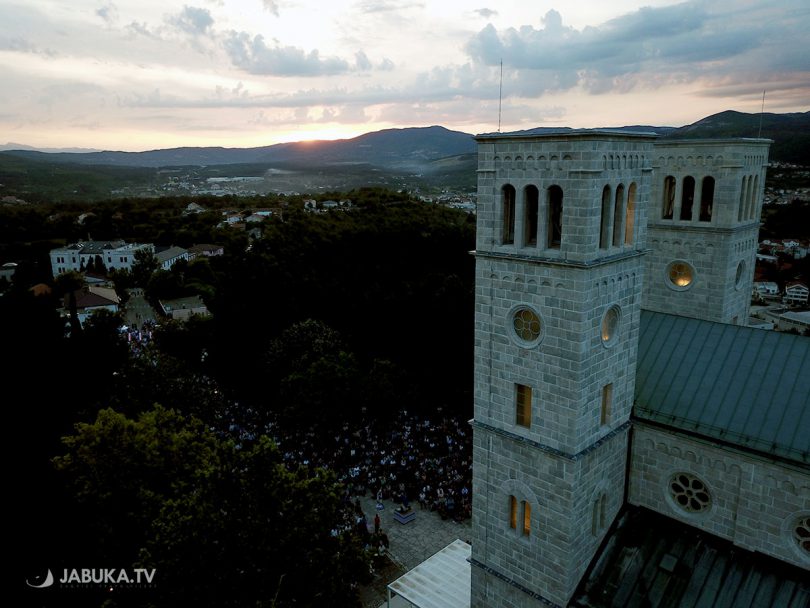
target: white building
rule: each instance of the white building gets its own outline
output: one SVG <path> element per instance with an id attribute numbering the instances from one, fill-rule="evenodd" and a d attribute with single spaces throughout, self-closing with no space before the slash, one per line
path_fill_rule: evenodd
<path id="1" fill-rule="evenodd" d="M 53 277 L 68 271 L 76 271 L 83 272 L 90 264 L 97 269 L 101 265 L 108 270 L 117 269 L 131 269 L 137 251 L 144 250 L 155 251 L 152 244 L 126 243 L 120 239 L 115 241 L 83 241 L 49 251 Z"/>
<path id="2" fill-rule="evenodd" d="M 784 299 L 786 303 L 797 306 L 806 305 L 808 302 L 808 296 L 810 295 L 810 291 L 807 286 L 799 282 L 794 282 L 785 286 L 785 295 Z"/>
<path id="3" fill-rule="evenodd" d="M 181 260 L 189 260 L 190 256 L 189 251 L 180 247 L 173 246 L 156 252 L 155 255 L 161 269 L 168 270 L 175 264 Z"/>

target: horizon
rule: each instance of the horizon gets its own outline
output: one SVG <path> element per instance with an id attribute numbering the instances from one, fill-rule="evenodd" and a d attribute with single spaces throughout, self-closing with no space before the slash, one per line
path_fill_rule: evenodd
<path id="1" fill-rule="evenodd" d="M 0 15 L 13 34 L 0 35 L 0 72 L 6 85 L 0 96 L 0 127 L 8 141 L 39 149 L 79 148 L 130 152 L 186 147 L 250 148 L 281 143 L 346 139 L 381 130 L 436 125 L 470 134 L 556 126 L 583 128 L 635 125 L 682 126 L 726 110 L 760 113 L 764 91 L 766 113 L 807 112 L 810 97 L 809 40 L 810 14 L 799 0 L 750 0 L 743 9 L 734 1 L 621 0 L 607 5 L 594 1 L 565 6 L 545 0 L 530 6 L 516 0 L 499 2 L 496 9 L 460 1 L 338 0 L 324 7 L 311 0 L 247 0 L 236 8 L 217 1 L 79 0 L 68 5 L 50 0 L 5 0 Z"/>

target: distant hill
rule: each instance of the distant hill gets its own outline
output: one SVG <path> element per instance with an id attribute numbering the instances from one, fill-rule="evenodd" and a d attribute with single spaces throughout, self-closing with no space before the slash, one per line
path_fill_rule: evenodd
<path id="1" fill-rule="evenodd" d="M 77 154 L 71 153 L 46 153 L 27 150 L 15 150 L 8 153 L 26 158 L 56 162 L 137 167 L 199 166 L 261 163 L 302 165 L 307 164 L 370 163 L 382 168 L 399 169 L 417 168 L 425 163 L 445 157 L 475 152 L 475 143 L 472 135 L 436 126 L 420 128 L 390 129 L 369 133 L 350 139 L 330 141 L 314 141 L 287 143 L 255 148 L 188 147 L 140 152 L 122 152 L 108 151 Z"/>
<path id="2" fill-rule="evenodd" d="M 771 160 L 807 165 L 810 164 L 810 112 L 779 114 L 770 113 L 758 114 L 751 114 L 732 111 L 726 111 L 710 116 L 694 123 L 669 132 L 665 137 L 680 138 L 712 138 L 761 137 L 774 140 L 769 155 Z"/>

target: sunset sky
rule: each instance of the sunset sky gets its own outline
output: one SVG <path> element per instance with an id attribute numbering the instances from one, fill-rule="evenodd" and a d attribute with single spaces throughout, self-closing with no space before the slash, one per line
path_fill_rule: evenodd
<path id="1" fill-rule="evenodd" d="M 438 125 L 471 133 L 496 131 L 498 123 L 500 64 L 503 60 L 502 130 L 545 126 L 597 127 L 638 124 L 680 126 L 726 109 L 758 113 L 766 89 L 765 110 L 778 113 L 810 110 L 810 3 L 805 0 L 723 0 L 676 2 L 664 0 L 567 0 L 481 0 L 188 0 L 0 0 L 0 144 L 12 142 L 44 148 L 76 147 L 133 151 L 181 146 L 249 147 L 296 140 L 351 137 L 383 128 Z"/>

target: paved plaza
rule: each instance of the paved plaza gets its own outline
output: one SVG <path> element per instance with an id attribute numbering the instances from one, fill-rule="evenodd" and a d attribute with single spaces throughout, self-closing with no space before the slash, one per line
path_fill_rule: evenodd
<path id="1" fill-rule="evenodd" d="M 379 511 L 382 530 L 388 535 L 390 542 L 389 554 L 392 560 L 399 567 L 387 568 L 375 576 L 375 580 L 363 590 L 362 599 L 365 608 L 376 608 L 385 603 L 385 593 L 386 585 L 457 539 L 470 543 L 471 537 L 471 523 L 469 519 L 459 523 L 449 519 L 443 521 L 438 513 L 419 509 L 418 503 L 413 503 L 416 514 L 416 520 L 404 525 L 394 520 L 393 513 L 398 504 L 389 500 L 383 500 L 384 509 Z M 375 499 L 367 496 L 359 499 L 372 531 L 374 516 L 377 512 Z"/>

